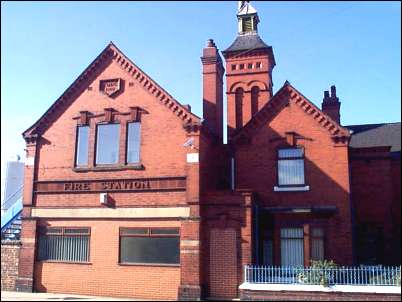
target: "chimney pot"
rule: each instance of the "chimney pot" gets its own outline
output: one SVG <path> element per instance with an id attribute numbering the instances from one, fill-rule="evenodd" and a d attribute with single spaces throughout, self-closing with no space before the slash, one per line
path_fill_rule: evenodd
<path id="1" fill-rule="evenodd" d="M 207 46 L 208 47 L 216 47 L 216 46 L 213 39 L 208 39 Z"/>
<path id="2" fill-rule="evenodd" d="M 331 87 L 331 97 L 336 97 L 336 87 L 337 86 L 333 85 Z"/>

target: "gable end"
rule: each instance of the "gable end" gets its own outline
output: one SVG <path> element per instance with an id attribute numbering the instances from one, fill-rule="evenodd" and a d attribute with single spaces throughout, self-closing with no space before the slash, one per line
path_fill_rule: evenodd
<path id="1" fill-rule="evenodd" d="M 51 122 L 55 119 L 55 115 L 62 113 L 61 107 L 70 105 L 86 87 L 87 81 L 93 77 L 103 64 L 108 64 L 113 60 L 134 79 L 142 85 L 147 91 L 161 102 L 165 106 L 171 110 L 176 116 L 182 120 L 184 124 L 193 123 L 200 123 L 201 119 L 196 115 L 192 113 L 175 99 L 129 59 L 111 42 L 107 46 L 101 53 L 67 89 L 53 104 L 38 120 L 35 124 L 23 132 L 23 136 L 26 142 L 34 142 L 44 130 L 48 128 Z"/>
<path id="2" fill-rule="evenodd" d="M 231 142 L 241 141 L 245 141 L 247 137 L 251 136 L 254 131 L 273 119 L 291 100 L 302 109 L 308 115 L 312 118 L 323 128 L 327 130 L 335 142 L 344 142 L 348 140 L 350 136 L 350 134 L 348 130 L 340 125 L 323 112 L 286 81 L 283 86 L 272 98 L 246 125 L 235 132 Z"/>

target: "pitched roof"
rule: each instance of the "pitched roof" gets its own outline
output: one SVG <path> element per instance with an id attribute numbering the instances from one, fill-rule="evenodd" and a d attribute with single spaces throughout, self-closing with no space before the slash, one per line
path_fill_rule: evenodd
<path id="1" fill-rule="evenodd" d="M 290 100 L 294 100 L 297 105 L 303 110 L 322 127 L 328 131 L 331 136 L 336 137 L 349 137 L 350 135 L 349 131 L 334 120 L 322 111 L 297 90 L 287 81 L 277 92 L 261 109 L 256 115 L 254 115 L 248 123 L 234 133 L 232 140 L 233 141 L 245 136 L 248 136 L 253 129 L 258 129 L 269 121 L 273 119 Z"/>
<path id="2" fill-rule="evenodd" d="M 245 50 L 266 49 L 272 49 L 272 47 L 268 45 L 262 40 L 258 34 L 254 33 L 252 34 L 238 35 L 233 43 L 226 49 L 222 52 L 224 54 L 228 52 L 241 51 Z"/>
<path id="3" fill-rule="evenodd" d="M 350 141 L 349 146 L 353 148 L 367 148 L 372 147 L 391 146 L 391 152 L 401 152 L 401 122 L 396 123 L 367 124 L 344 126 L 350 130 L 352 135 Z"/>
<path id="4" fill-rule="evenodd" d="M 108 60 L 114 61 L 119 64 L 121 68 L 125 70 L 129 75 L 159 100 L 162 104 L 166 106 L 174 113 L 186 123 L 191 123 L 193 122 L 200 123 L 201 121 L 200 117 L 189 111 L 186 107 L 182 105 L 160 86 L 156 82 L 137 66 L 127 57 L 111 42 L 106 47 L 95 59 L 78 77 L 66 90 L 51 106 L 33 125 L 23 132 L 23 138 L 33 137 L 39 135 L 48 127 L 50 122 L 54 119 L 53 113 L 59 108 L 74 101 L 78 96 L 80 91 L 85 88 L 88 83 L 99 70 L 104 62 Z"/>

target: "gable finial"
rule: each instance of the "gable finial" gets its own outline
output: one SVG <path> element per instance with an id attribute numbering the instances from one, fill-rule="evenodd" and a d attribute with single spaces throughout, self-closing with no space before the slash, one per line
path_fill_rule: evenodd
<path id="1" fill-rule="evenodd" d="M 240 11 L 240 9 L 244 6 L 246 2 L 248 3 L 251 1 L 238 1 L 238 11 Z"/>

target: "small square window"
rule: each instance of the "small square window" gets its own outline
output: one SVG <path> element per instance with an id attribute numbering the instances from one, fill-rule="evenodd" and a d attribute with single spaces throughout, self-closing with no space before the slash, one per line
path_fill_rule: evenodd
<path id="1" fill-rule="evenodd" d="M 240 64 L 239 67 L 240 70 L 244 69 L 244 64 Z"/>
<path id="2" fill-rule="evenodd" d="M 236 70 L 236 65 L 234 64 L 232 64 L 231 67 L 232 70 Z"/>
<path id="3" fill-rule="evenodd" d="M 253 64 L 252 63 L 248 63 L 248 69 L 252 69 L 253 68 Z"/>

